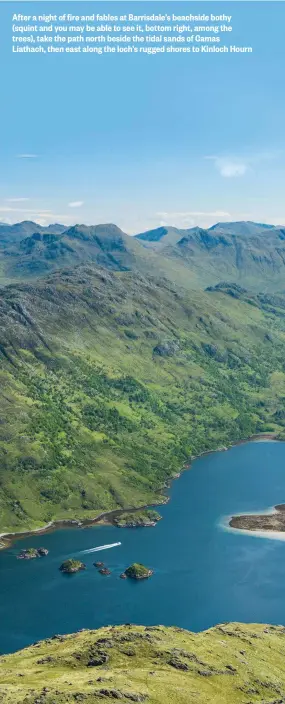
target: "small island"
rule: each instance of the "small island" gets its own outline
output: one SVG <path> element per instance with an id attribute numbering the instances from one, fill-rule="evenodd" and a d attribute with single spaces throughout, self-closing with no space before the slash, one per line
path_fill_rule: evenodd
<path id="1" fill-rule="evenodd" d="M 93 563 L 96 568 L 100 568 L 104 567 L 104 563 L 100 561 L 97 561 Z"/>
<path id="2" fill-rule="evenodd" d="M 78 572 L 78 571 L 86 569 L 86 565 L 80 561 L 73 558 L 69 559 L 68 559 L 63 562 L 59 569 L 64 573 L 70 574 Z"/>
<path id="3" fill-rule="evenodd" d="M 103 567 L 98 570 L 100 574 L 107 576 L 111 574 L 111 572 L 107 567 Z"/>
<path id="4" fill-rule="evenodd" d="M 153 574 L 153 570 L 149 569 L 140 563 L 134 563 L 126 569 L 124 575 L 132 579 L 139 580 L 148 578 Z"/>
<path id="5" fill-rule="evenodd" d="M 25 560 L 33 559 L 45 556 L 47 555 L 49 551 L 45 548 L 42 547 L 37 549 L 35 548 L 22 549 L 21 551 L 17 557 L 19 559 L 27 559 Z"/>
<path id="6" fill-rule="evenodd" d="M 231 518 L 229 522 L 230 527 L 239 530 L 259 531 L 276 532 L 285 532 L 285 504 L 280 504 L 275 506 L 273 510 L 269 513 L 236 515 Z"/>
<path id="7" fill-rule="evenodd" d="M 118 527 L 154 527 L 158 521 L 162 518 L 158 512 L 151 509 L 140 511 L 135 511 L 132 513 L 123 513 L 118 516 L 114 517 L 113 522 Z"/>

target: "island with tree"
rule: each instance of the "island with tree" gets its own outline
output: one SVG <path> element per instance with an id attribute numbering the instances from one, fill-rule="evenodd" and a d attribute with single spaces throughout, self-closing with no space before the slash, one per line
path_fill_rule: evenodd
<path id="1" fill-rule="evenodd" d="M 127 577 L 131 578 L 132 579 L 139 580 L 148 578 L 153 574 L 153 570 L 150 569 L 146 567 L 140 563 L 133 563 L 132 565 L 127 568 L 123 574 Z"/>
<path id="2" fill-rule="evenodd" d="M 65 560 L 62 564 L 59 569 L 64 573 L 70 574 L 75 573 L 81 570 L 85 570 L 86 569 L 86 565 L 80 561 L 73 558 L 72 558 Z"/>

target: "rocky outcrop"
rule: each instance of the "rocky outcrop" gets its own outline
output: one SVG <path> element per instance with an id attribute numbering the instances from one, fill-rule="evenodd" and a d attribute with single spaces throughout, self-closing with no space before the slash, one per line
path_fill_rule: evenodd
<path id="1" fill-rule="evenodd" d="M 47 556 L 49 551 L 45 548 L 41 547 L 37 549 L 35 548 L 22 549 L 18 556 L 17 555 L 18 559 L 34 559 L 40 557 Z"/>
<path id="2" fill-rule="evenodd" d="M 143 510 L 123 513 L 113 518 L 113 522 L 116 526 L 121 527 L 135 528 L 140 527 L 154 527 L 157 523 L 162 518 L 158 512 L 152 509 L 145 509 Z"/>
<path id="3" fill-rule="evenodd" d="M 103 575 L 107 576 L 111 574 L 111 572 L 108 568 L 104 567 L 103 566 L 100 570 L 99 568 L 99 573 Z"/>

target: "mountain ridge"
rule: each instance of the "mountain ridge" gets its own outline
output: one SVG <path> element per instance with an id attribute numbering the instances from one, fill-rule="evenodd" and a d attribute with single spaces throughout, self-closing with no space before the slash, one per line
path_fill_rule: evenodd
<path id="1" fill-rule="evenodd" d="M 210 228 L 193 227 L 186 229 L 162 226 L 131 237 L 112 223 L 87 226 L 82 224 L 64 228 L 60 225 L 44 228 L 29 222 L 19 223 L 11 227 L 12 237 L 9 241 L 7 226 L 0 228 L 0 274 L 2 283 L 24 280 L 42 276 L 66 266 L 75 266 L 81 263 L 94 263 L 115 270 L 136 270 L 146 273 L 152 273 L 156 270 L 178 283 L 182 282 L 186 288 L 204 288 L 217 283 L 222 279 L 228 279 L 257 291 L 262 289 L 275 291 L 284 289 L 285 275 L 285 228 L 242 221 L 238 223 L 218 223 Z"/>

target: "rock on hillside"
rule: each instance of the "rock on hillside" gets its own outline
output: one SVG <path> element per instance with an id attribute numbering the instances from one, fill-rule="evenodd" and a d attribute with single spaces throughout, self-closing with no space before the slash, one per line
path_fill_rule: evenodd
<path id="1" fill-rule="evenodd" d="M 94 631 L 85 630 L 71 635 L 57 635 L 18 652 L 0 658 L 1 704 L 21 704 L 83 702 L 87 704 L 108 704 L 115 699 L 121 699 L 123 704 L 129 702 L 145 702 L 151 704 L 212 704 L 238 704 L 256 702 L 265 704 L 282 703 L 285 697 L 285 631 L 284 627 L 232 623 L 227 623 L 197 634 L 192 633 L 181 628 L 157 626 L 111 626 Z"/>

